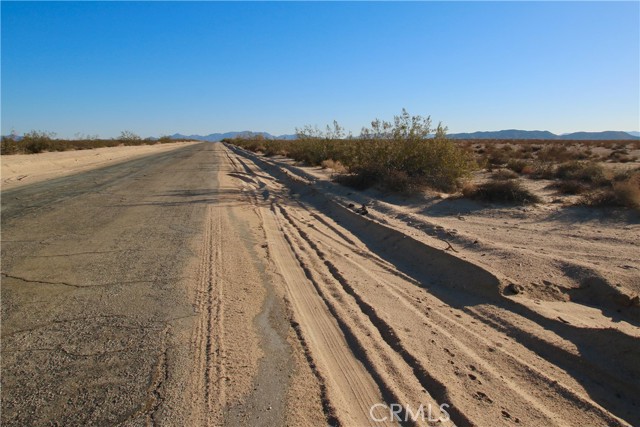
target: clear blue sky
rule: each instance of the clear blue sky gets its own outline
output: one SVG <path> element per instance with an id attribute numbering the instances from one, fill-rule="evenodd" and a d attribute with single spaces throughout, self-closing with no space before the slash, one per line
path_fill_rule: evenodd
<path id="1" fill-rule="evenodd" d="M 619 130 L 640 130 L 640 2 L 602 2 L 344 3 L 62 2 L 27 3 L 2 1 L 2 133 L 47 130 L 69 138 L 77 132 L 112 137 L 127 129 L 146 137 L 178 132 L 203 134 L 236 130 L 263 130 L 274 134 L 293 133 L 295 127 L 310 124 L 324 125 L 335 119 L 356 133 L 373 118 L 390 118 L 404 107 L 412 114 L 431 115 L 435 122 L 442 121 L 453 132 L 515 128 L 557 132 Z"/>

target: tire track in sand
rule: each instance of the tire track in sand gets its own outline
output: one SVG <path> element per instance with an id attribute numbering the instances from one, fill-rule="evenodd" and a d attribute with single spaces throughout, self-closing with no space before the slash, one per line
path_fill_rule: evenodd
<path id="1" fill-rule="evenodd" d="M 268 237 L 269 251 L 273 261 L 284 279 L 292 308 L 297 322 L 304 335 L 306 343 L 310 348 L 314 359 L 328 387 L 328 396 L 336 412 L 336 416 L 342 426 L 358 426 L 371 425 L 372 421 L 369 417 L 369 410 L 373 404 L 384 402 L 381 391 L 365 367 L 354 355 L 337 322 L 322 299 L 317 293 L 307 276 L 297 261 L 295 254 L 286 240 L 274 215 L 269 211 L 263 210 L 264 229 Z M 379 423 L 376 425 L 394 425 L 390 423 Z"/>
<path id="2" fill-rule="evenodd" d="M 221 303 L 222 287 L 222 282 L 214 269 L 214 265 L 221 265 L 221 241 L 214 236 L 221 236 L 221 217 L 215 212 L 213 207 L 208 207 L 203 239 L 201 260 L 198 273 L 198 279 L 199 287 L 196 294 L 196 311 L 201 314 L 192 340 L 193 352 L 196 356 L 196 371 L 194 375 L 197 383 L 192 401 L 199 408 L 200 422 L 205 426 L 219 425 L 221 418 L 221 410 L 225 405 L 225 368 L 222 362 L 224 351 L 223 307 Z"/>

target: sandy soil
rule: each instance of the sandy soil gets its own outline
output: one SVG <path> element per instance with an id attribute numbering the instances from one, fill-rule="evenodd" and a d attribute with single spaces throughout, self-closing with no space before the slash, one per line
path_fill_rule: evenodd
<path id="1" fill-rule="evenodd" d="M 369 192 L 359 193 L 331 183 L 325 170 L 298 167 L 285 159 L 268 159 L 221 144 L 201 144 L 64 178 L 2 192 L 2 304 L 2 425 L 58 424 L 367 426 L 398 425 L 389 412 L 391 404 L 400 404 L 400 417 L 418 419 L 405 425 L 472 426 L 626 426 L 639 424 L 640 330 L 634 297 L 637 292 L 637 219 L 586 215 L 543 206 L 522 211 L 434 197 L 406 200 Z M 366 202 L 367 216 L 355 210 Z"/>
<path id="2" fill-rule="evenodd" d="M 1 155 L 1 188 L 5 190 L 58 177 L 93 169 L 155 153 L 166 152 L 189 145 L 195 142 L 178 142 L 174 143 L 134 146 L 109 147 L 85 150 L 31 154 Z"/>
<path id="3" fill-rule="evenodd" d="M 450 415 L 456 425 L 620 425 L 637 424 L 637 383 L 640 355 L 637 296 L 638 288 L 638 219 L 582 211 L 565 213 L 556 208 L 522 209 L 482 206 L 459 200 L 402 200 L 371 193 L 359 193 L 331 183 L 326 172 L 316 168 L 299 168 L 286 159 L 266 159 L 231 147 L 243 157 L 244 179 L 262 198 L 275 199 L 270 208 L 295 257 L 347 337 L 351 348 L 360 349 L 362 360 L 387 402 L 450 403 Z M 321 373 L 335 371 L 332 361 L 316 361 Z M 369 209 L 366 218 L 354 211 L 365 202 Z M 325 374 L 329 392 L 331 374 Z M 347 426 L 358 421 L 341 419 Z M 287 265 L 284 276 L 295 270 Z M 344 415 L 346 411 L 338 407 L 335 412 Z M 274 179 L 286 185 L 273 184 Z"/>

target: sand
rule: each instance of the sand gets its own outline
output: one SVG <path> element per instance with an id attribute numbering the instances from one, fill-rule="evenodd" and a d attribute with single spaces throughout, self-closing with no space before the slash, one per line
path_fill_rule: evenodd
<path id="1" fill-rule="evenodd" d="M 33 183 L 97 168 L 155 153 L 167 152 L 196 142 L 177 142 L 174 143 L 134 146 L 106 147 L 87 150 L 81 150 L 58 152 L 50 152 L 30 154 L 1 155 L 1 189 L 5 190 Z"/>
<path id="2" fill-rule="evenodd" d="M 255 191 L 258 203 L 273 199 L 270 210 L 302 269 L 349 340 L 386 401 L 450 404 L 449 413 L 456 425 L 627 425 L 623 420 L 637 424 L 637 387 L 640 334 L 638 326 L 638 220 L 625 214 L 614 216 L 607 212 L 547 205 L 524 208 L 485 205 L 434 195 L 408 199 L 372 191 L 358 192 L 330 182 L 330 170 L 302 167 L 285 158 L 266 158 L 231 147 L 243 159 L 237 173 L 247 191 Z M 336 412 L 346 426 L 359 422 L 338 402 L 351 402 L 355 399 L 331 395 L 333 390 L 348 391 L 348 386 L 331 386 L 332 372 L 343 369 L 338 362 L 324 359 L 322 345 L 311 341 L 309 345 Z M 314 335 L 312 322 L 304 317 L 305 309 L 293 310 L 304 334 Z M 291 265 L 280 268 L 285 278 L 296 273 Z M 363 216 L 356 210 L 365 203 L 369 214 Z M 292 287 L 303 280 L 292 276 Z M 275 231 L 269 245 L 277 241 Z"/>

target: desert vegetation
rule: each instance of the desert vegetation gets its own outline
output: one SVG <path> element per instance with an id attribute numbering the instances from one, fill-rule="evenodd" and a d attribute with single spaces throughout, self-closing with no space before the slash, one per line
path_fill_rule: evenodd
<path id="1" fill-rule="evenodd" d="M 374 187 L 386 191 L 412 194 L 429 188 L 483 201 L 518 204 L 544 203 L 544 198 L 529 187 L 528 182 L 543 180 L 549 181 L 545 186 L 558 197 L 576 196 L 569 203 L 588 206 L 613 206 L 640 209 L 640 169 L 636 165 L 640 149 L 640 140 L 623 141 L 593 140 L 461 140 L 447 138 L 445 126 L 432 126 L 430 117 L 412 116 L 404 109 L 401 114 L 388 121 L 376 119 L 357 136 L 347 135 L 342 127 L 335 121 L 323 130 L 315 126 L 306 126 L 296 130 L 298 139 L 294 140 L 270 140 L 260 136 L 249 138 L 233 138 L 225 141 L 251 151 L 270 156 L 279 155 L 288 157 L 309 166 L 317 166 L 332 170 L 335 181 L 360 189 Z"/>
<path id="2" fill-rule="evenodd" d="M 360 137 L 345 136 L 344 131 L 336 121 L 324 131 L 310 125 L 297 130 L 298 140 L 267 140 L 263 138 L 238 138 L 225 141 L 249 150 L 267 155 L 282 155 L 311 166 L 333 166 L 338 173 L 336 179 L 344 184 L 361 189 L 376 186 L 390 191 L 411 192 L 427 187 L 447 191 L 454 191 L 461 186 L 463 179 L 478 167 L 471 152 L 457 145 L 446 137 L 446 128 L 440 124 L 433 129 L 430 117 L 413 116 L 404 109 L 401 114 L 394 117 L 392 121 L 373 120 L 370 127 L 363 128 Z"/>
<path id="3" fill-rule="evenodd" d="M 498 202 L 522 204 L 529 204 L 541 202 L 541 198 L 533 193 L 524 186 L 521 181 L 513 179 L 501 180 L 503 179 L 494 179 L 480 184 L 468 183 L 463 187 L 462 192 L 463 196 L 470 198 L 493 202 Z"/>
<path id="4" fill-rule="evenodd" d="M 527 196 L 519 191 L 528 189 L 522 184 L 528 180 L 551 180 L 547 188 L 554 190 L 557 196 L 580 196 L 573 204 L 598 207 L 626 207 L 639 210 L 640 202 L 640 169 L 637 165 L 640 141 L 598 141 L 498 140 L 465 140 L 456 142 L 463 147 L 474 152 L 477 163 L 487 172 L 491 174 L 492 181 L 484 184 L 467 183 L 463 192 L 466 196 L 492 201 L 512 199 L 513 202 L 524 203 L 540 202 L 540 198 Z"/>
<path id="5" fill-rule="evenodd" d="M 15 135 L 3 136 L 1 142 L 1 155 L 18 154 L 31 154 L 44 152 L 78 150 L 82 150 L 106 147 L 143 145 L 151 145 L 159 143 L 177 142 L 166 135 L 157 139 L 150 138 L 144 139 L 130 131 L 123 131 L 118 138 L 110 139 L 101 139 L 96 136 L 84 136 L 80 135 L 75 139 L 60 139 L 56 138 L 54 133 L 34 130 L 24 134 L 21 138 Z"/>

